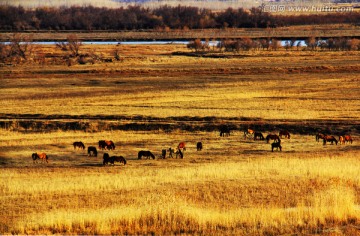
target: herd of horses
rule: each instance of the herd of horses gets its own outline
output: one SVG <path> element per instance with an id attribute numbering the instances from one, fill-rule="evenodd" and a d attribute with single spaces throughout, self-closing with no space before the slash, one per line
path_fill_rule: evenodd
<path id="1" fill-rule="evenodd" d="M 98 145 L 98 149 L 94 146 L 88 146 L 87 151 L 89 157 L 98 157 L 98 150 L 115 150 L 115 145 L 113 141 L 109 140 L 99 140 Z M 178 145 L 176 150 L 172 148 L 162 150 L 162 155 L 159 157 L 165 159 L 168 153 L 168 158 L 173 158 L 173 155 L 175 155 L 177 159 L 178 157 L 183 158 L 184 156 L 184 151 L 186 150 L 186 146 L 185 142 L 180 142 Z M 103 165 L 113 164 L 114 165 L 116 161 L 125 165 L 126 165 L 127 161 L 123 156 L 110 156 L 106 151 L 103 155 Z M 155 159 L 155 155 L 151 151 L 147 150 L 142 150 L 138 152 L 138 159 Z M 33 161 L 35 162 L 39 159 L 48 163 L 48 156 L 44 153 L 33 153 L 32 156 Z M 79 149 L 85 150 L 85 146 L 83 142 L 77 141 L 73 143 L 74 150 Z M 198 141 L 197 146 L 197 150 L 200 151 L 202 150 L 202 143 Z"/>
<path id="2" fill-rule="evenodd" d="M 271 147 L 272 153 L 276 147 L 277 151 L 278 150 L 282 151 L 281 140 L 281 138 L 285 138 L 290 139 L 290 135 L 289 131 L 285 130 L 281 130 L 278 135 L 276 134 L 268 134 L 265 138 L 264 135 L 260 132 L 256 131 L 252 129 L 248 129 L 244 131 L 244 138 L 247 139 L 252 138 L 250 139 L 257 140 L 266 140 L 267 144 L 268 143 L 272 140 Z M 326 145 L 326 143 L 331 142 L 331 144 L 335 143 L 337 146 L 338 142 L 342 144 L 351 143 L 352 145 L 353 140 L 351 136 L 351 135 L 346 134 L 342 135 L 339 136 L 339 140 L 338 140 L 332 135 L 328 135 L 320 133 L 316 134 L 316 141 L 323 140 L 323 144 Z M 230 130 L 228 127 L 224 126 L 220 128 L 220 137 L 224 137 L 225 135 L 228 136 L 230 135 Z"/>
<path id="3" fill-rule="evenodd" d="M 281 140 L 283 138 L 290 139 L 290 133 L 285 130 L 281 130 L 278 135 L 276 134 L 269 134 L 265 137 L 261 132 L 256 131 L 252 129 L 248 129 L 244 131 L 244 139 L 262 140 L 266 140 L 266 143 L 269 143 L 272 139 L 271 148 L 272 153 L 274 149 L 282 151 Z M 317 133 L 315 136 L 317 142 L 319 142 L 322 138 L 324 146 L 328 143 L 334 144 L 342 144 L 351 143 L 352 145 L 353 140 L 351 136 L 347 134 L 343 135 L 340 135 L 338 141 L 334 136 L 321 133 Z M 98 145 L 98 149 L 95 146 L 88 146 L 87 153 L 89 157 L 97 157 L 98 153 L 98 150 L 115 150 L 115 145 L 113 141 L 109 140 L 99 140 Z M 161 159 L 177 157 L 184 158 L 184 151 L 186 150 L 186 146 L 185 142 L 180 142 L 177 147 L 176 150 L 172 148 L 166 149 L 162 149 L 161 156 L 158 157 Z M 127 161 L 123 156 L 111 156 L 105 152 L 103 155 L 103 165 L 113 164 L 116 162 L 126 165 Z M 155 159 L 155 155 L 151 151 L 147 150 L 142 150 L 138 152 L 138 159 Z M 33 153 L 32 156 L 33 161 L 41 160 L 48 163 L 49 156 L 45 153 Z M 222 126 L 220 129 L 220 137 L 230 136 L 230 128 L 226 126 Z M 83 142 L 78 141 L 73 143 L 74 150 L 79 149 L 85 150 L 85 146 Z M 197 142 L 196 147 L 198 152 L 204 148 L 202 142 Z"/>
<path id="4" fill-rule="evenodd" d="M 331 142 L 332 145 L 335 141 L 336 146 L 337 145 L 339 141 L 339 144 L 343 144 L 350 143 L 352 144 L 353 140 L 351 136 L 346 134 L 347 135 L 340 135 L 338 140 L 332 135 L 328 135 L 320 133 L 319 132 L 316 136 L 316 141 L 318 141 L 319 142 L 321 138 L 323 140 L 323 144 L 326 145 L 327 142 Z"/>

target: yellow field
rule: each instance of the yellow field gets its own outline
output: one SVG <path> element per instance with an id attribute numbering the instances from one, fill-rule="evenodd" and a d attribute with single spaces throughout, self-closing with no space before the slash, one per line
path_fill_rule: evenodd
<path id="1" fill-rule="evenodd" d="M 32 62 L 19 66 L 4 66 L 0 68 L 0 125 L 0 177 L 0 234 L 185 234 L 258 235 L 302 234 L 320 235 L 358 235 L 360 224 L 360 172 L 359 119 L 360 115 L 359 90 L 359 72 L 360 52 L 265 51 L 249 52 L 218 58 L 175 56 L 171 52 L 187 50 L 185 45 L 154 45 L 132 46 L 121 45 L 122 62 L 117 62 L 67 66 L 56 59 L 47 59 L 43 65 Z M 72 143 L 81 140 L 87 146 L 96 146 L 100 139 L 112 139 L 117 149 L 108 152 L 112 155 L 123 155 L 127 160 L 127 165 L 102 166 L 102 150 L 97 157 L 87 157 L 86 150 L 74 150 Z M 282 139 L 283 150 L 271 152 L 271 144 L 243 138 L 243 129 L 252 128 L 265 134 L 278 133 L 281 128 L 291 131 L 291 139 Z M 339 145 L 324 144 L 315 141 L 315 133 L 321 131 L 336 136 L 345 133 L 351 134 L 354 140 L 353 144 Z M 174 148 L 181 140 L 187 143 L 184 159 L 159 159 L 162 149 Z M 85 46 L 84 51 L 94 51 L 110 58 L 112 46 Z M 30 154 L 41 151 L 49 154 L 49 163 L 33 163 Z M 151 150 L 157 158 L 153 160 L 137 160 L 139 150 Z M 220 137 L 218 129 L 223 124 L 233 128 L 230 137 Z M 38 47 L 37 53 L 60 55 L 52 46 Z M 197 141 L 203 142 L 204 150 L 196 151 Z"/>

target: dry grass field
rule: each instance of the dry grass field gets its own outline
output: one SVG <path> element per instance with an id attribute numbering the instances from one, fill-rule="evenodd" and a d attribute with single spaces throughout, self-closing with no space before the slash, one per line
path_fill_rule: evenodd
<path id="1" fill-rule="evenodd" d="M 0 234 L 130 234 L 261 235 L 359 235 L 360 225 L 360 106 L 359 97 L 360 51 L 259 51 L 225 54 L 221 57 L 194 57 L 177 55 L 172 53 L 187 51 L 186 45 L 120 45 L 121 61 L 69 66 L 56 60 L 63 53 L 53 46 L 40 45 L 34 50 L 39 55 L 47 55 L 43 63 L 29 62 L 18 66 L 5 65 L 0 68 L 0 177 Z M 127 165 L 102 166 L 102 150 L 97 157 L 88 157 L 86 150 L 74 150 L 72 143 L 80 140 L 87 146 L 96 146 L 100 139 L 112 139 L 117 148 L 107 152 L 111 155 L 123 155 L 127 160 Z M 248 128 L 256 129 L 266 135 L 286 128 L 291 134 L 291 139 L 282 139 L 282 151 L 271 152 L 271 144 L 244 138 L 243 131 Z M 320 131 L 337 136 L 346 133 L 352 135 L 354 142 L 345 145 L 315 142 L 315 134 Z M 183 159 L 170 158 L 160 159 L 161 150 L 176 146 L 183 141 L 188 145 Z M 114 45 L 85 45 L 81 50 L 111 57 Z M 33 162 L 30 155 L 35 152 L 47 152 L 50 163 Z M 151 150 L 156 156 L 155 160 L 137 159 L 139 150 Z M 225 124 L 233 129 L 230 136 L 220 138 L 218 128 Z M 196 144 L 200 140 L 204 146 L 202 151 L 196 151 Z"/>

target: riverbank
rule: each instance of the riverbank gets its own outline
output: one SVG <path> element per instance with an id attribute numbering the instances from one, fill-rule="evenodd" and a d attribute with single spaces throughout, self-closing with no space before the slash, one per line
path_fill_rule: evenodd
<path id="1" fill-rule="evenodd" d="M 191 30 L 166 30 L 156 31 L 152 30 L 130 31 L 31 31 L 17 32 L 23 35 L 28 35 L 34 41 L 65 41 L 69 34 L 76 35 L 81 41 L 110 41 L 114 42 L 131 41 L 161 41 L 182 40 L 205 39 L 236 39 L 246 37 L 255 39 L 258 38 L 268 38 L 289 39 L 294 38 L 303 39 L 311 37 L 327 38 L 336 37 L 345 37 L 360 38 L 360 26 L 348 25 L 327 25 L 325 26 L 300 26 L 292 27 L 270 28 L 263 29 L 257 28 L 245 29 L 241 28 L 231 29 L 213 29 Z M 9 40 L 15 32 L 0 32 L 0 41 L 5 42 Z"/>

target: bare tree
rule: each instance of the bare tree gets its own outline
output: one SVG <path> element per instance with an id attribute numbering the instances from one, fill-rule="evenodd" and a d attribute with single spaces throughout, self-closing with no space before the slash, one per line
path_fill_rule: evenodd
<path id="1" fill-rule="evenodd" d="M 204 51 L 205 49 L 209 49 L 209 44 L 207 40 L 204 44 L 200 39 L 194 39 L 196 40 L 192 41 L 187 44 L 187 48 L 192 49 L 193 49 L 197 52 L 201 50 Z"/>
<path id="2" fill-rule="evenodd" d="M 67 38 L 69 50 L 71 51 L 72 56 L 76 57 L 79 56 L 80 47 L 82 46 L 82 42 L 80 40 L 76 35 L 72 34 L 67 37 Z"/>
<path id="3" fill-rule="evenodd" d="M 305 40 L 305 44 L 308 45 L 306 46 L 312 50 L 315 50 L 317 48 L 318 44 L 318 40 L 314 37 L 312 36 Z"/>
<path id="4" fill-rule="evenodd" d="M 28 60 L 33 50 L 32 37 L 28 35 L 24 35 L 16 33 L 14 33 L 9 39 L 9 44 L 1 43 L 0 46 L 0 61 L 4 63 L 5 62 L 15 62 L 19 63 L 19 62 Z"/>
<path id="5" fill-rule="evenodd" d="M 63 51 L 70 51 L 70 56 L 72 57 L 76 57 L 80 56 L 80 47 L 82 46 L 82 42 L 80 40 L 76 35 L 72 34 L 67 36 L 67 42 L 59 42 L 55 45 Z"/>

